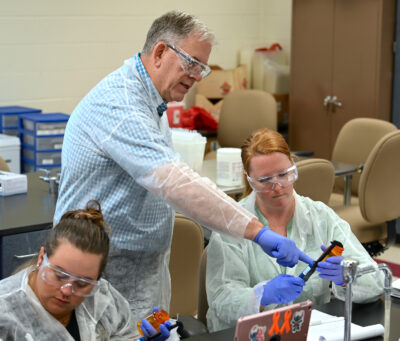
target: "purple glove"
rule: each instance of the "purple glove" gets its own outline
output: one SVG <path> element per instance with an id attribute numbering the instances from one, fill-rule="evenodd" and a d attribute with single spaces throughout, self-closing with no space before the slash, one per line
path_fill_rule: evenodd
<path id="1" fill-rule="evenodd" d="M 258 233 L 254 239 L 254 241 L 261 246 L 261 247 L 269 256 L 277 258 L 277 263 L 283 266 L 288 267 L 292 267 L 297 264 L 299 260 L 300 260 L 312 266 L 314 264 L 314 260 L 297 248 L 294 241 L 272 231 L 268 228 L 264 226 Z"/>
<path id="2" fill-rule="evenodd" d="M 263 293 L 261 301 L 261 305 L 265 306 L 274 303 L 278 304 L 282 304 L 294 301 L 298 297 L 299 297 L 305 284 L 304 280 L 300 278 L 284 274 L 280 274 L 265 284 Z"/>
<path id="3" fill-rule="evenodd" d="M 338 286 L 342 286 L 344 283 L 342 272 L 342 268 L 341 263 L 344 257 L 340 256 L 332 256 L 334 257 L 329 257 L 324 261 L 318 263 L 316 271 L 320 272 L 319 277 L 333 282 Z M 321 248 L 324 252 L 327 247 L 321 244 Z"/>
<path id="4" fill-rule="evenodd" d="M 144 336 L 139 339 L 140 341 L 144 341 L 148 338 L 158 333 L 156 329 L 145 319 L 141 319 L 142 323 L 140 327 L 144 335 Z M 160 324 L 160 332 L 162 334 L 158 337 L 151 340 L 158 341 L 162 341 L 167 340 L 170 336 L 170 332 L 167 327 L 171 327 L 171 323 L 168 321 L 166 321 L 165 324 Z M 153 308 L 153 312 L 159 310 L 158 307 L 154 307 L 156 308 Z"/>

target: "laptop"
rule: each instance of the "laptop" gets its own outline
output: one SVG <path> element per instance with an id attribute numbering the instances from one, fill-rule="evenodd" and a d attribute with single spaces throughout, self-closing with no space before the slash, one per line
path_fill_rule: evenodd
<path id="1" fill-rule="evenodd" d="M 289 341 L 293 340 L 300 341 L 306 341 L 310 321 L 312 306 L 312 302 L 309 300 L 306 301 L 276 309 L 255 314 L 239 318 L 237 322 L 234 340 L 237 341 Z"/>

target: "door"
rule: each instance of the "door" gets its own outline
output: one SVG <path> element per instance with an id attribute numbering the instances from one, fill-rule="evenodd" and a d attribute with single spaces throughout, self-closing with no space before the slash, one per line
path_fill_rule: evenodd
<path id="1" fill-rule="evenodd" d="M 289 135 L 289 143 L 292 150 L 312 150 L 316 155 L 329 153 L 330 136 L 326 133 L 330 128 L 331 121 L 329 113 L 322 100 L 331 93 L 331 87 L 332 43 L 333 11 L 334 0 L 293 0 L 291 61 L 290 92 Z"/>
<path id="2" fill-rule="evenodd" d="M 394 0 L 294 0 L 293 5 L 291 90 L 289 140 L 292 149 L 315 151 L 315 156 L 329 159 L 338 133 L 343 125 L 351 119 L 358 117 L 374 117 L 390 121 L 391 92 L 392 48 L 394 25 Z M 331 100 L 335 97 L 336 101 Z"/>
<path id="3" fill-rule="evenodd" d="M 385 16 L 389 20 L 390 15 L 384 15 L 384 10 L 391 0 L 336 0 L 334 12 L 332 75 L 332 95 L 337 97 L 342 104 L 342 107 L 332 106 L 332 122 L 330 134 L 331 138 L 330 152 L 332 151 L 334 143 L 341 128 L 349 120 L 360 116 L 378 118 L 390 121 L 391 87 L 390 77 L 392 69 L 391 65 L 381 65 L 383 57 L 392 55 L 390 49 L 392 45 L 386 45 L 387 51 L 381 51 L 385 47 L 382 34 L 384 25 L 382 21 Z M 332 154 L 328 153 L 329 159 Z M 387 91 L 382 91 L 383 87 Z M 382 74 L 386 73 L 387 77 Z"/>

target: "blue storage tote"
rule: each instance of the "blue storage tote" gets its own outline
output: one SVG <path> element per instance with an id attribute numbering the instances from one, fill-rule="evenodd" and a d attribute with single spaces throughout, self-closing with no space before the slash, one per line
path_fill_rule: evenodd
<path id="1" fill-rule="evenodd" d="M 36 136 L 30 133 L 26 132 L 22 133 L 20 137 L 24 146 L 30 147 L 38 151 L 42 151 L 61 150 L 63 141 L 63 135 L 57 136 L 49 135 L 51 136 Z"/>
<path id="2" fill-rule="evenodd" d="M 2 134 L 16 136 L 18 137 L 19 133 L 19 132 L 18 128 L 3 128 L 2 130 Z"/>
<path id="3" fill-rule="evenodd" d="M 11 135 L 18 135 L 18 119 L 19 115 L 24 114 L 37 114 L 42 112 L 42 110 L 38 109 L 20 106 L 2 106 L 0 109 L 0 133 Z"/>
<path id="4" fill-rule="evenodd" d="M 25 161 L 30 160 L 34 165 L 41 166 L 56 165 L 60 165 L 61 163 L 61 151 L 40 152 L 33 150 L 29 149 L 25 147 L 22 151 L 22 160 Z"/>
<path id="5" fill-rule="evenodd" d="M 41 165 L 36 165 L 31 162 L 29 161 L 31 160 L 24 160 L 23 158 L 22 163 L 22 172 L 25 173 L 36 172 L 40 170 L 41 169 L 46 169 L 52 172 L 58 173 L 56 172 L 61 172 L 61 165 L 45 165 L 47 166 Z"/>
<path id="6" fill-rule="evenodd" d="M 25 133 L 30 133 L 36 136 L 57 135 L 64 135 L 66 125 L 69 118 L 69 115 L 61 113 L 51 113 L 47 114 L 39 114 L 19 115 L 19 129 L 20 134 Z"/>

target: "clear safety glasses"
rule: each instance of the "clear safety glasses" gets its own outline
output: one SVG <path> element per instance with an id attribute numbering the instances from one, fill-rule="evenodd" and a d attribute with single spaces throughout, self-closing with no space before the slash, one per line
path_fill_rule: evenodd
<path id="1" fill-rule="evenodd" d="M 296 164 L 290 167 L 274 174 L 260 177 L 256 178 L 252 178 L 247 175 L 248 181 L 252 189 L 256 192 L 269 192 L 274 190 L 275 185 L 279 184 L 282 187 L 286 187 L 289 185 L 294 183 L 298 179 L 298 174 Z"/>
<path id="2" fill-rule="evenodd" d="M 166 43 L 167 46 L 177 54 L 182 70 L 187 73 L 191 78 L 200 74 L 202 79 L 203 79 L 211 73 L 211 70 L 209 66 L 195 59 L 183 50 L 180 48 Z"/>
<path id="3" fill-rule="evenodd" d="M 97 291 L 99 289 L 100 281 L 97 281 L 79 277 L 74 276 L 64 271 L 59 270 L 58 268 L 50 264 L 48 260 L 47 254 L 45 254 L 43 260 L 42 266 L 41 277 L 45 282 L 54 287 L 62 289 L 64 288 L 71 287 L 72 293 L 75 295 L 85 297 L 89 296 L 93 296 Z"/>

